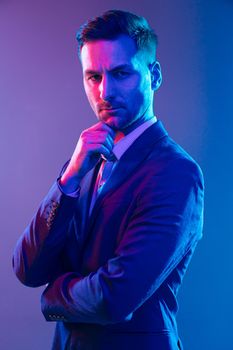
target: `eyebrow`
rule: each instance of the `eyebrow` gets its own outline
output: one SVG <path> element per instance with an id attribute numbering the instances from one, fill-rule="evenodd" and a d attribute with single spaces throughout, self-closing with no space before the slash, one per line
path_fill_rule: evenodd
<path id="1" fill-rule="evenodd" d="M 124 64 L 117 66 L 111 69 L 110 68 L 110 72 L 112 72 L 122 69 L 132 69 L 132 66 L 128 64 Z M 91 70 L 87 69 L 84 73 L 85 75 L 89 75 L 100 74 L 100 72 L 99 71 Z"/>

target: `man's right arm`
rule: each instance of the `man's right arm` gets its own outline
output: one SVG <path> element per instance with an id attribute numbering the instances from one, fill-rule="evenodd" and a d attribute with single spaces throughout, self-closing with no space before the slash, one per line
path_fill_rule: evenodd
<path id="1" fill-rule="evenodd" d="M 62 263 L 62 253 L 66 243 L 68 232 L 68 228 L 73 216 L 76 200 L 76 198 L 67 196 L 59 190 L 57 182 L 55 182 L 41 203 L 36 213 L 18 241 L 13 256 L 13 266 L 15 273 L 21 282 L 27 286 L 36 287 L 47 283 L 61 274 L 63 270 Z"/>
<path id="2" fill-rule="evenodd" d="M 71 159 L 60 178 L 59 183 L 55 182 L 47 195 L 42 202 L 38 210 L 20 238 L 15 249 L 13 257 L 13 267 L 16 274 L 20 281 L 26 285 L 36 287 L 50 282 L 62 273 L 64 269 L 62 264 L 64 248 L 66 244 L 69 231 L 69 225 L 73 217 L 77 198 L 71 194 L 78 189 L 81 180 L 89 170 L 91 170 L 97 163 L 101 154 L 110 159 L 113 145 L 114 132 L 110 127 L 100 122 L 90 128 L 83 131 L 80 137 Z"/>

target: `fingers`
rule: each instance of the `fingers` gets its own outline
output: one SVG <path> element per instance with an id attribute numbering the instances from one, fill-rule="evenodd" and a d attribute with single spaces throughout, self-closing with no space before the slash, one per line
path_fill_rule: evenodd
<path id="1" fill-rule="evenodd" d="M 94 137 L 93 135 L 86 135 L 86 137 L 83 141 L 83 148 L 89 156 L 93 153 L 96 155 L 99 154 L 100 157 L 101 153 L 105 158 L 110 160 L 113 154 L 112 151 L 114 143 L 112 137 L 111 138 L 108 134 L 107 138 L 105 134 L 98 134 Z"/>
<path id="2" fill-rule="evenodd" d="M 79 179 L 86 175 L 86 173 L 96 165 L 101 155 L 108 160 L 112 161 L 115 157 L 112 152 L 114 144 L 115 131 L 107 125 L 102 122 L 98 122 L 98 123 L 83 131 L 81 134 L 73 154 L 70 162 L 64 174 L 65 180 L 68 183 L 72 183 L 75 179 Z"/>
<path id="3" fill-rule="evenodd" d="M 111 161 L 115 157 L 112 152 L 112 149 L 110 149 L 103 144 L 91 144 L 90 146 L 89 144 L 89 149 L 88 151 L 89 155 L 90 155 L 95 157 L 101 154 L 106 159 Z"/>
<path id="4" fill-rule="evenodd" d="M 85 130 L 92 131 L 104 131 L 106 132 L 114 139 L 116 133 L 117 132 L 108 125 L 102 122 L 99 122 L 95 124 L 94 125 L 87 129 Z"/>
<path id="5" fill-rule="evenodd" d="M 106 136 L 106 133 L 101 131 L 93 133 L 88 133 L 84 136 L 83 141 L 88 144 L 102 144 L 110 150 L 112 149 L 114 145 L 114 141 L 112 137 L 108 133 Z"/>
<path id="6" fill-rule="evenodd" d="M 102 144 L 103 148 L 103 154 L 105 155 L 106 154 L 106 150 L 104 150 L 107 149 L 107 155 L 108 158 L 110 153 L 111 154 L 114 143 L 115 131 L 105 124 L 101 122 L 100 122 L 85 130 L 81 133 L 80 138 L 82 143 L 82 147 L 88 151 L 92 151 L 92 152 L 96 150 L 96 152 L 102 153 L 102 152 L 99 152 L 101 148 L 100 147 Z"/>

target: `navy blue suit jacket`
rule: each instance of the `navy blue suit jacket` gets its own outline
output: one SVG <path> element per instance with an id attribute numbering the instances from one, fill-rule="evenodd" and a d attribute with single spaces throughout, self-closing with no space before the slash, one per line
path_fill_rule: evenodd
<path id="1" fill-rule="evenodd" d="M 176 320 L 176 315 L 178 308 L 176 296 L 186 270 L 198 241 L 202 235 L 203 209 L 203 178 L 200 168 L 192 158 L 169 137 L 162 123 L 158 121 L 147 129 L 129 148 L 119 161 L 96 202 L 90 217 L 88 215 L 92 191 L 99 164 L 82 179 L 80 197 L 76 199 L 62 194 L 55 182 L 29 225 L 19 240 L 14 253 L 13 263 L 16 275 L 26 285 L 34 287 L 48 284 L 41 298 L 42 311 L 47 321 L 56 321 L 57 325 L 52 349 L 113 350 L 119 349 L 164 350 L 180 349 Z"/>

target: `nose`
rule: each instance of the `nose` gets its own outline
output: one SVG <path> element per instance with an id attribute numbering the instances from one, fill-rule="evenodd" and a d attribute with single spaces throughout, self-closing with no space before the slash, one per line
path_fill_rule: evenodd
<path id="1" fill-rule="evenodd" d="M 100 93 L 100 97 L 102 100 L 109 101 L 112 99 L 114 93 L 114 89 L 113 82 L 111 78 L 111 77 L 106 74 L 107 75 L 103 75 L 102 78 L 101 82 L 99 86 Z"/>

